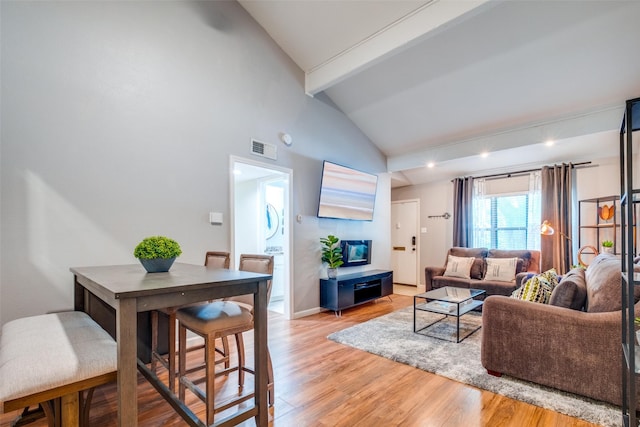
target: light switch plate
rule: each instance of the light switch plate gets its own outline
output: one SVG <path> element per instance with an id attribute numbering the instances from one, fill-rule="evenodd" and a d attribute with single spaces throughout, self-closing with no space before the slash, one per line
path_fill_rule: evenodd
<path id="1" fill-rule="evenodd" d="M 210 212 L 209 215 L 209 222 L 213 225 L 221 225 L 223 222 L 223 213 L 221 212 Z"/>

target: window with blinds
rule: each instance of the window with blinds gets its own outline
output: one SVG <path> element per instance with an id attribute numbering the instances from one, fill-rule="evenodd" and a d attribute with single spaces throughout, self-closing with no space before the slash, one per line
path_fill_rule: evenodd
<path id="1" fill-rule="evenodd" d="M 518 192 L 506 187 L 506 182 L 491 183 L 493 188 L 485 182 L 478 183 L 473 201 L 473 231 L 474 247 L 484 247 L 492 249 L 517 250 L 524 249 L 540 250 L 540 202 L 540 193 L 534 179 L 537 177 L 533 175 L 528 190 L 523 189 L 521 184 Z"/>
<path id="2" fill-rule="evenodd" d="M 528 194 L 497 197 L 483 198 L 479 200 L 480 205 L 479 210 L 481 213 L 478 218 L 474 218 L 477 222 L 475 229 L 476 237 L 476 242 L 473 246 L 500 249 L 523 249 L 523 243 L 528 241 L 528 224 L 527 220 L 528 212 Z"/>

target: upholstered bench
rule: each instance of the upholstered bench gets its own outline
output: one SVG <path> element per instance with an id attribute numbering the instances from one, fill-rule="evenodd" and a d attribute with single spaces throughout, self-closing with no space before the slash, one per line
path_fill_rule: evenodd
<path id="1" fill-rule="evenodd" d="M 70 426 L 87 425 L 89 408 L 93 391 L 96 386 L 115 381 L 117 377 L 117 345 L 112 337 L 84 312 L 73 311 L 27 317 L 10 321 L 3 326 L 0 338 L 0 405 L 4 413 L 40 404 L 43 408 L 51 426 Z"/>

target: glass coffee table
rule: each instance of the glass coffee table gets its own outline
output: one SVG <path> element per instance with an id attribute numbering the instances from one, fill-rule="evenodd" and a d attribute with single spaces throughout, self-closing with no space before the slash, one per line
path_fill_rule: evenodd
<path id="1" fill-rule="evenodd" d="M 475 298 L 486 294 L 485 290 L 458 288 L 454 287 L 443 287 L 423 293 L 414 296 L 413 327 L 414 333 L 419 333 L 440 322 L 450 316 L 456 317 L 456 342 L 459 343 L 478 330 L 479 326 L 460 339 L 460 317 L 469 312 L 483 305 L 483 300 L 476 300 Z M 440 314 L 445 316 L 417 330 L 416 321 L 416 312 L 423 311 Z"/>

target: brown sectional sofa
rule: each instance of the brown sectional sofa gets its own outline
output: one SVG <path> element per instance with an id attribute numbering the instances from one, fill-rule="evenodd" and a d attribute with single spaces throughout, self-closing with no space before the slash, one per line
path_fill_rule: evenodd
<path id="1" fill-rule="evenodd" d="M 501 296 L 488 296 L 483 306 L 483 318 L 481 356 L 483 366 L 493 375 L 503 374 L 617 405 L 622 405 L 621 374 L 622 364 L 621 335 L 621 264 L 619 258 L 609 254 L 600 254 L 595 258 L 586 271 L 576 268 L 564 276 L 552 294 L 550 304 L 537 303 Z M 635 304 L 636 315 L 640 314 L 640 303 Z"/>
<path id="2" fill-rule="evenodd" d="M 449 286 L 464 288 L 481 289 L 486 291 L 487 295 L 510 295 L 518 287 L 522 277 L 530 273 L 540 273 L 540 252 L 533 250 L 502 250 L 482 248 L 473 248 L 453 247 L 448 250 L 446 261 L 449 255 L 460 257 L 474 257 L 475 260 L 471 268 L 470 279 L 443 276 L 446 269 L 446 264 L 442 267 L 425 267 L 425 283 L 427 291 L 438 288 Z M 485 258 L 519 258 L 516 280 L 511 282 L 484 280 L 486 268 Z"/>

